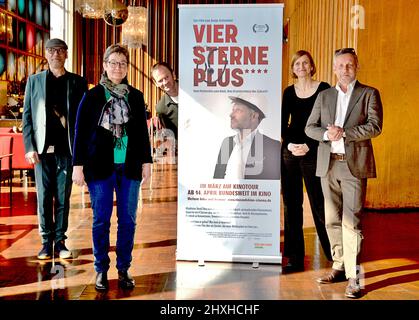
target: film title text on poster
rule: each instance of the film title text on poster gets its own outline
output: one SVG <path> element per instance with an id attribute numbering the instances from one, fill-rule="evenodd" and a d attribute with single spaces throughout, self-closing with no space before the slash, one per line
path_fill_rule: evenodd
<path id="1" fill-rule="evenodd" d="M 269 45 L 257 46 L 258 45 L 243 46 L 236 45 L 239 32 L 237 25 L 230 23 L 194 23 L 192 26 L 196 44 L 193 48 L 193 63 L 195 66 L 194 70 L 193 87 L 225 87 L 229 86 L 238 87 L 244 86 L 246 75 L 264 75 L 268 74 L 269 58 L 268 60 Z M 253 32 L 249 29 L 248 32 Z"/>

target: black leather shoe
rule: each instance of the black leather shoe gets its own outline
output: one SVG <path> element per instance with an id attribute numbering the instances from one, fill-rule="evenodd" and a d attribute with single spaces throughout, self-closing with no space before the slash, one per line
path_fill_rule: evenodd
<path id="1" fill-rule="evenodd" d="M 283 271 L 284 274 L 291 273 L 295 272 L 304 271 L 304 262 L 302 261 L 297 260 L 293 259 L 289 259 L 288 263 L 284 266 Z"/>
<path id="2" fill-rule="evenodd" d="M 103 291 L 108 290 L 109 286 L 106 272 L 99 272 L 98 274 L 97 272 L 95 286 L 96 290 Z"/>
<path id="3" fill-rule="evenodd" d="M 126 289 L 131 289 L 135 287 L 135 281 L 128 272 L 129 271 L 118 271 L 118 283 L 121 288 Z"/>

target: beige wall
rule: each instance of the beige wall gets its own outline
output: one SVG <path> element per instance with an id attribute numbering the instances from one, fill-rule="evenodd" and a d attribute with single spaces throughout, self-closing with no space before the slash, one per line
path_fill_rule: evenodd
<path id="1" fill-rule="evenodd" d="M 284 19 L 285 23 L 289 18 L 289 41 L 285 48 L 285 56 L 289 55 L 289 61 L 285 62 L 288 76 L 289 73 L 289 66 L 293 53 L 299 50 L 306 50 L 311 53 L 316 63 L 317 71 L 316 78 L 330 83 L 334 83 L 334 76 L 332 70 L 332 54 L 335 49 L 345 47 L 350 47 L 357 48 L 357 38 L 358 30 L 351 28 L 351 8 L 359 1 L 355 0 L 290 0 L 285 2 L 285 8 Z M 288 81 L 284 81 L 284 85 L 292 83 L 292 78 L 288 77 Z"/>
<path id="2" fill-rule="evenodd" d="M 379 178 L 369 182 L 368 202 L 375 207 L 419 207 L 419 177 L 417 173 L 419 165 L 419 85 L 418 81 L 419 69 L 419 2 L 414 0 L 368 0 L 359 2 L 365 9 L 365 29 L 359 31 L 358 49 L 361 62 L 360 80 L 379 88 L 382 96 L 384 111 L 384 129 L 382 135 L 374 140 Z"/>
<path id="3" fill-rule="evenodd" d="M 378 179 L 369 179 L 366 206 L 370 208 L 400 208 L 419 207 L 419 176 L 416 172 L 419 165 L 419 84 L 415 81 L 419 73 L 419 16 L 419 2 L 414 0 L 290 0 L 285 2 L 284 22 L 289 18 L 289 42 L 284 47 L 284 87 L 293 81 L 288 74 L 288 66 L 293 53 L 300 49 L 306 49 L 312 53 L 318 68 L 317 78 L 335 85 L 335 80 L 332 70 L 332 55 L 334 50 L 341 47 L 353 47 L 357 50 L 361 66 L 358 78 L 361 82 L 379 88 L 382 97 L 384 109 L 384 124 L 383 133 L 373 140 L 378 173 Z M 360 21 L 364 18 L 364 28 L 354 28 L 355 15 L 351 11 L 351 7 L 359 4 L 364 11 L 364 15 L 358 10 Z"/>

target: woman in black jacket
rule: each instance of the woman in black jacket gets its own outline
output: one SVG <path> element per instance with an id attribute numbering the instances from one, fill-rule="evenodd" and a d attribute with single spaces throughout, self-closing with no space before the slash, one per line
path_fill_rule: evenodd
<path id="1" fill-rule="evenodd" d="M 293 78 L 297 79 L 295 83 L 284 90 L 282 108 L 282 140 L 281 179 L 284 208 L 284 256 L 288 258 L 288 262 L 282 271 L 289 272 L 300 271 L 304 269 L 304 263 L 305 249 L 303 229 L 303 180 L 307 192 L 314 221 L 321 245 L 327 259 L 331 261 L 331 250 L 325 226 L 324 198 L 321 187 L 320 178 L 315 175 L 316 170 L 318 142 L 306 136 L 304 131 L 306 123 L 318 95 L 321 91 L 330 88 L 329 83 L 317 81 L 312 78 L 317 71 L 311 54 L 301 49 L 293 55 L 291 66 Z"/>
<path id="2" fill-rule="evenodd" d="M 145 105 L 143 95 L 140 91 L 128 85 L 126 76 L 129 59 L 129 52 L 122 46 L 117 44 L 109 47 L 105 51 L 103 64 L 104 72 L 99 84 L 87 92 L 81 101 L 77 115 L 73 157 L 73 182 L 80 186 L 87 183 L 93 210 L 93 251 L 95 260 L 94 266 L 97 273 L 95 286 L 97 290 L 108 290 L 107 272 L 109 268 L 110 260 L 108 254 L 110 245 L 109 241 L 110 221 L 113 209 L 113 194 L 115 189 L 118 221 L 117 241 L 116 245 L 118 280 L 120 287 L 129 289 L 135 286 L 134 280 L 128 272 L 131 263 L 136 223 L 136 214 L 141 181 L 145 181 L 151 176 L 151 165 L 152 161 L 149 137 L 147 127 Z"/>

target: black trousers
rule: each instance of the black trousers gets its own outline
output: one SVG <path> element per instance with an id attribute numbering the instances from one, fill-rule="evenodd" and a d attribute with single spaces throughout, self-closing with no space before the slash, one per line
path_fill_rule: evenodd
<path id="1" fill-rule="evenodd" d="M 284 209 L 284 256 L 295 259 L 299 262 L 303 262 L 305 253 L 304 237 L 303 230 L 303 181 L 306 188 L 315 225 L 320 242 L 324 252 L 328 260 L 332 261 L 331 254 L 330 245 L 325 226 L 325 222 L 324 199 L 321 186 L 320 178 L 315 175 L 317 158 L 316 157 L 316 150 L 311 150 L 304 156 L 295 156 L 284 146 L 282 149 L 281 180 Z"/>
<path id="2" fill-rule="evenodd" d="M 72 160 L 71 156 L 51 154 L 43 154 L 39 155 L 41 161 L 35 165 L 35 177 L 37 197 L 39 232 L 41 236 L 43 244 L 61 241 L 67 238 L 66 234 L 68 226 L 68 221 L 70 206 L 70 199 L 72 187 Z"/>

